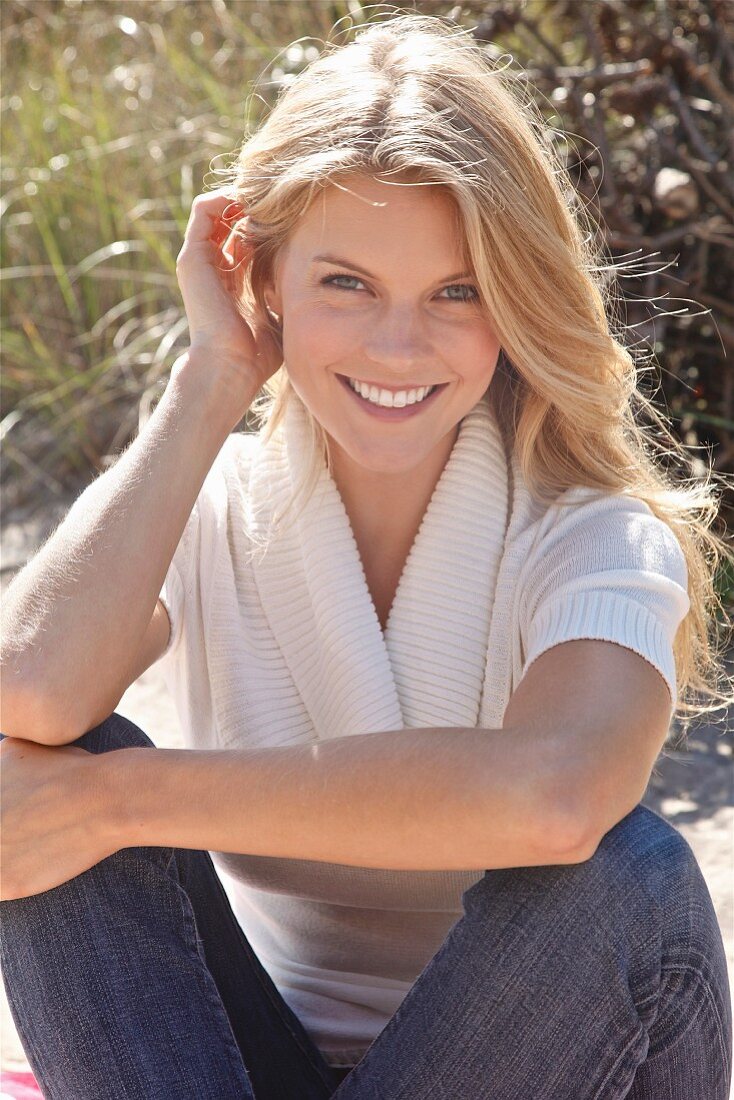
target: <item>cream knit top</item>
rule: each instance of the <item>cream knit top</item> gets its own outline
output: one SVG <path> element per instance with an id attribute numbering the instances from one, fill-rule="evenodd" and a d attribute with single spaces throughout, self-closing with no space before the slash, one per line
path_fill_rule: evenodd
<path id="1" fill-rule="evenodd" d="M 298 522 L 277 532 L 264 554 L 253 543 L 299 482 L 310 448 L 306 412 L 296 399 L 267 447 L 254 434 L 232 433 L 221 449 L 200 491 L 160 592 L 172 623 L 172 638 L 161 662 L 188 747 L 201 749 L 294 744 L 371 732 L 438 726 L 500 728 L 509 698 L 532 661 L 551 646 L 578 637 L 605 639 L 635 650 L 659 670 L 671 694 L 671 715 L 677 696 L 672 643 L 689 606 L 685 559 L 677 539 L 643 501 L 624 495 L 602 495 L 581 487 L 566 491 L 550 508 L 531 497 L 498 420 L 490 390 L 464 418 L 405 565 L 384 634 L 370 595 L 358 549 L 340 494 L 326 466 Z M 322 862 L 211 852 L 236 917 L 259 960 L 327 1060 L 334 1065 L 355 1065 L 389 1020 L 462 913 L 462 895 L 485 871 L 421 871 L 363 868 Z"/>

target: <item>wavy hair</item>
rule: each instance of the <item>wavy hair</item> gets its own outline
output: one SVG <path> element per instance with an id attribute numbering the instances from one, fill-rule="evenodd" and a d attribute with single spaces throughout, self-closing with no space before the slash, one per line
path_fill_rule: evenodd
<path id="1" fill-rule="evenodd" d="M 734 562 L 734 554 L 714 528 L 720 505 L 715 482 L 725 483 L 725 475 L 695 465 L 641 385 L 632 339 L 618 316 L 617 264 L 605 262 L 598 228 L 585 209 L 553 142 L 553 133 L 518 76 L 498 65 L 469 32 L 441 18 L 417 13 L 391 12 L 388 18 L 362 25 L 348 43 L 325 42 L 323 53 L 287 85 L 260 127 L 245 140 L 225 174 L 233 197 L 244 205 L 249 219 L 240 228 L 254 248 L 237 306 L 248 320 L 258 311 L 278 341 L 280 331 L 263 295 L 275 272 L 278 255 L 303 214 L 322 189 L 355 172 L 440 187 L 452 199 L 467 262 L 503 349 L 489 389 L 504 432 L 515 448 L 529 492 L 548 503 L 569 487 L 581 485 L 642 499 L 676 535 L 687 561 L 690 608 L 673 641 L 679 697 L 676 714 L 686 728 L 691 719 L 732 705 L 734 692 L 722 658 L 733 627 L 715 589 L 715 573 L 722 561 Z M 283 365 L 267 381 L 253 406 L 263 446 L 273 436 L 291 401 L 299 401 Z M 288 507 L 312 491 L 329 455 L 326 433 L 308 411 L 314 457 Z"/>

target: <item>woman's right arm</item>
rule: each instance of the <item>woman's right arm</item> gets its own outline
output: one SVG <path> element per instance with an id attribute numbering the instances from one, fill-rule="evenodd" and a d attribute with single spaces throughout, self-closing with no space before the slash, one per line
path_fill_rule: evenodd
<path id="1" fill-rule="evenodd" d="M 200 359 L 207 353 L 192 348 L 178 360 L 174 374 L 145 428 L 120 458 L 79 496 L 54 534 L 11 583 L 4 595 L 0 630 L 2 636 L 0 729 L 6 735 L 54 745 L 74 740 L 113 710 L 136 675 L 139 651 L 154 611 L 165 576 L 208 471 L 233 428 L 232 395 L 223 376 Z M 257 382 L 253 380 L 251 402 L 257 394 Z"/>
<path id="2" fill-rule="evenodd" d="M 174 363 L 168 385 L 145 428 L 114 465 L 84 491 L 46 544 L 14 579 L 3 598 L 0 625 L 0 733 L 52 745 L 73 741 L 112 712 L 128 686 L 140 674 L 141 650 L 167 571 L 204 481 L 225 440 L 245 414 L 262 385 L 282 364 L 282 347 L 263 316 L 243 317 L 237 307 L 245 271 L 252 258 L 252 242 L 242 230 L 242 207 L 223 188 L 195 197 L 176 269 L 189 324 L 190 348 Z"/>

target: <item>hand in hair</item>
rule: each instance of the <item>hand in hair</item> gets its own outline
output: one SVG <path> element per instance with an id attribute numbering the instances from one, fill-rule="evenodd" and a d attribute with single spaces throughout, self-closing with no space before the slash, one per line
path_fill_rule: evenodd
<path id="1" fill-rule="evenodd" d="M 272 323 L 255 307 L 248 307 L 242 299 L 246 272 L 252 260 L 252 246 L 244 240 L 241 226 L 244 207 L 233 199 L 227 189 L 222 188 L 199 195 L 194 199 L 182 247 L 176 260 L 176 272 L 189 323 L 191 350 L 203 350 L 212 369 L 224 369 L 243 384 L 242 394 L 251 401 L 253 382 L 258 389 L 282 364 L 282 352 L 279 340 L 273 334 Z M 239 229 L 231 228 L 239 221 Z"/>

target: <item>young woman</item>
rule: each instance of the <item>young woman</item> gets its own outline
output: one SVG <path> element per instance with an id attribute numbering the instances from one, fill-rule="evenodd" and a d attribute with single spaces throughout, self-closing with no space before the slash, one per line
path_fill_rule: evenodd
<path id="1" fill-rule="evenodd" d="M 9 1002 L 31 1065 L 49 1098 L 94 1098 L 440 1100 L 726 1100 L 731 1076 L 731 1013 L 724 948 L 708 890 L 689 846 L 671 825 L 639 803 L 674 716 L 693 712 L 680 696 L 692 690 L 729 702 L 710 641 L 714 500 L 710 486 L 669 480 L 632 408 L 640 396 L 633 357 L 610 327 L 605 269 L 584 233 L 582 214 L 531 108 L 465 33 L 427 16 L 398 15 L 325 52 L 284 94 L 261 129 L 246 141 L 226 186 L 196 198 L 177 267 L 191 338 L 150 421 L 116 465 L 88 488 L 6 595 L 1 956 Z M 170 751 L 113 710 L 129 684 L 161 657 L 188 747 Z M 232 431 L 252 406 L 263 418 L 257 434 Z"/>

